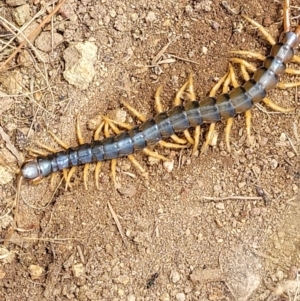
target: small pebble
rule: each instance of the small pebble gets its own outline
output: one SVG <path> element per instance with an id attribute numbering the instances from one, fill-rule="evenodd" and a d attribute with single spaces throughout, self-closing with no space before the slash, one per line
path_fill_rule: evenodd
<path id="1" fill-rule="evenodd" d="M 177 293 L 176 296 L 176 300 L 179 301 L 185 301 L 186 298 L 184 293 Z"/>
<path id="2" fill-rule="evenodd" d="M 118 295 L 121 297 L 124 297 L 125 293 L 123 289 L 119 289 L 118 291 Z"/>
<path id="3" fill-rule="evenodd" d="M 288 151 L 287 154 L 287 156 L 290 158 L 292 158 L 296 155 L 292 152 Z"/>
<path id="4" fill-rule="evenodd" d="M 110 18 L 107 14 L 103 19 L 103 23 L 106 25 L 108 25 L 110 21 Z"/>
<path id="5" fill-rule="evenodd" d="M 127 300 L 128 301 L 136 301 L 136 297 L 133 295 L 128 295 Z"/>
<path id="6" fill-rule="evenodd" d="M 113 8 L 112 11 L 111 9 L 109 13 L 112 18 L 115 18 L 117 14 L 115 10 Z"/>
<path id="7" fill-rule="evenodd" d="M 278 163 L 277 160 L 273 159 L 272 159 L 270 163 L 272 169 L 276 169 L 278 167 Z"/>
<path id="8" fill-rule="evenodd" d="M 156 20 L 156 16 L 154 12 L 150 11 L 150 13 L 149 11 L 145 19 L 147 22 L 151 23 Z"/>
<path id="9" fill-rule="evenodd" d="M 206 55 L 208 52 L 208 48 L 204 46 L 202 48 L 202 53 Z"/>
<path id="10" fill-rule="evenodd" d="M 174 284 L 178 282 L 180 279 L 181 278 L 179 273 L 176 271 L 171 271 L 170 278 L 171 280 Z"/>
<path id="11" fill-rule="evenodd" d="M 222 188 L 219 184 L 215 184 L 217 185 L 214 185 L 213 190 L 216 192 L 218 192 L 222 190 Z"/>
<path id="12" fill-rule="evenodd" d="M 79 277 L 85 274 L 85 270 L 83 265 L 82 263 L 78 263 L 76 264 L 75 264 L 72 266 L 74 277 Z"/>
<path id="13" fill-rule="evenodd" d="M 43 267 L 42 267 L 38 265 L 30 265 L 28 268 L 30 275 L 33 281 L 34 280 L 35 280 L 41 277 L 44 271 Z"/>
<path id="14" fill-rule="evenodd" d="M 219 203 L 216 204 L 216 208 L 220 210 L 224 210 L 225 208 L 224 203 L 219 202 Z"/>
<path id="15" fill-rule="evenodd" d="M 160 301 L 170 301 L 170 295 L 167 293 L 163 293 L 160 297 Z"/>
<path id="16" fill-rule="evenodd" d="M 137 19 L 138 21 L 138 14 L 137 13 L 133 13 L 131 16 L 131 19 L 134 23 Z"/>
<path id="17" fill-rule="evenodd" d="M 238 182 L 238 187 L 241 188 L 242 188 L 246 186 L 246 182 L 240 182 L 239 184 Z"/>
<path id="18" fill-rule="evenodd" d="M 163 166 L 164 168 L 168 173 L 172 172 L 172 171 L 174 167 L 174 160 L 170 160 L 172 161 L 167 161 L 163 162 Z"/>
<path id="19" fill-rule="evenodd" d="M 285 133 L 281 133 L 279 140 L 282 142 L 286 141 L 287 137 L 286 139 L 286 134 Z"/>
<path id="20" fill-rule="evenodd" d="M 284 277 L 284 275 L 283 271 L 278 271 L 276 274 L 276 278 L 277 276 L 278 281 L 282 281 Z"/>

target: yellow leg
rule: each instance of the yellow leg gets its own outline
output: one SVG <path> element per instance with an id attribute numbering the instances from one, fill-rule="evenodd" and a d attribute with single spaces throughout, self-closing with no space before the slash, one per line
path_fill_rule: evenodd
<path id="1" fill-rule="evenodd" d="M 55 135 L 55 134 L 50 131 L 48 131 L 48 132 L 57 143 L 65 149 L 68 149 L 69 147 L 70 146 Z"/>
<path id="2" fill-rule="evenodd" d="M 71 187 L 70 181 L 72 177 L 75 173 L 77 169 L 76 165 L 75 167 L 74 165 L 69 171 L 67 175 L 66 183 L 65 186 L 65 190 L 69 189 L 68 188 L 68 187 L 72 188 Z"/>
<path id="3" fill-rule="evenodd" d="M 36 157 L 38 155 L 43 156 L 47 156 L 48 153 L 43 151 L 29 148 L 27 148 L 27 150 L 30 156 Z"/>
<path id="4" fill-rule="evenodd" d="M 258 29 L 270 44 L 273 45 L 276 43 L 274 39 L 267 31 L 262 25 L 248 17 L 249 16 L 243 15 L 241 16 L 247 20 L 247 21 Z"/>
<path id="5" fill-rule="evenodd" d="M 103 122 L 105 121 L 102 121 L 99 126 L 96 130 L 94 134 L 94 140 L 99 140 L 100 138 L 100 134 L 102 131 L 105 123 Z"/>
<path id="6" fill-rule="evenodd" d="M 106 123 L 107 121 L 112 129 L 113 125 L 116 125 L 122 127 L 123 129 L 130 130 L 133 126 L 133 125 L 126 123 L 113 120 L 108 118 L 109 117 L 103 116 L 103 118 L 105 121 Z M 113 128 L 117 128 L 116 126 Z M 118 130 L 119 132 L 119 129 Z"/>
<path id="7" fill-rule="evenodd" d="M 64 174 L 65 182 L 66 182 L 65 186 L 65 190 L 69 189 L 68 188 L 68 187 L 71 188 L 71 186 L 70 182 L 71 178 L 75 173 L 77 169 L 76 165 L 75 167 L 74 165 L 69 171 L 67 175 Z M 49 133 L 57 143 L 65 149 L 68 149 L 69 147 L 70 146 L 55 135 L 55 134 L 50 131 L 49 132 Z M 65 174 L 65 171 L 64 172 Z"/>
<path id="8" fill-rule="evenodd" d="M 186 81 L 181 88 L 177 91 L 174 101 L 174 106 L 177 106 L 182 104 L 181 97 L 182 94 L 186 89 L 189 83 L 190 79 Z"/>
<path id="9" fill-rule="evenodd" d="M 251 110 L 249 110 L 245 112 L 246 125 L 246 129 L 247 137 L 249 143 L 251 146 L 251 116 L 252 118 Z"/>
<path id="10" fill-rule="evenodd" d="M 229 86 L 231 79 L 231 75 L 230 70 L 214 85 L 209 94 L 210 97 L 214 97 L 222 85 L 223 85 L 223 93 L 227 93 L 229 88 Z M 208 146 L 211 142 L 215 132 L 215 123 L 211 123 L 209 127 L 209 130 L 206 136 L 205 141 L 201 148 L 201 154 L 205 153 L 208 147 Z"/>
<path id="11" fill-rule="evenodd" d="M 63 177 L 65 181 L 66 182 L 67 182 L 68 174 L 68 170 L 66 169 L 61 170 L 63 171 Z"/>
<path id="12" fill-rule="evenodd" d="M 242 75 L 245 81 L 249 81 L 250 80 L 250 76 L 246 69 L 247 68 L 243 65 L 240 65 Z"/>
<path id="13" fill-rule="evenodd" d="M 97 162 L 95 169 L 95 184 L 97 189 L 99 190 L 99 176 L 101 171 L 102 163 L 103 162 Z"/>
<path id="14" fill-rule="evenodd" d="M 126 102 L 123 100 L 120 102 L 128 109 L 130 113 L 139 119 L 139 120 L 143 122 L 146 121 L 146 116 L 145 116 L 139 112 L 134 108 Z"/>
<path id="15" fill-rule="evenodd" d="M 296 55 L 294 55 L 292 61 L 294 63 L 300 63 L 300 57 Z"/>
<path id="16" fill-rule="evenodd" d="M 187 89 L 193 93 L 193 97 L 195 98 L 194 92 L 192 74 L 189 78 L 177 92 L 174 101 L 174 106 L 177 106 L 182 104 L 181 100 L 181 96 L 183 92 Z M 194 144 L 194 140 L 191 136 L 188 130 L 184 130 L 184 132 L 183 133 L 186 139 L 190 144 Z"/>
<path id="17" fill-rule="evenodd" d="M 233 58 L 229 59 L 231 62 L 243 65 L 252 73 L 254 73 L 257 69 L 257 68 L 245 60 L 238 58 Z"/>
<path id="18" fill-rule="evenodd" d="M 157 113 L 159 113 L 163 112 L 163 107 L 161 103 L 160 96 L 162 90 L 162 86 L 160 86 L 157 90 L 155 94 L 155 108 Z M 179 144 L 186 144 L 187 142 L 186 140 L 178 137 L 177 135 L 173 134 L 170 138 L 175 142 Z"/>
<path id="19" fill-rule="evenodd" d="M 142 167 L 134 157 L 133 155 L 128 155 L 128 158 L 135 167 L 139 170 L 143 177 L 147 178 L 148 180 L 148 175 L 144 168 Z"/>
<path id="20" fill-rule="evenodd" d="M 155 152 L 154 152 L 147 148 L 144 148 L 142 152 L 148 156 L 150 156 L 154 158 L 159 159 L 163 161 L 170 161 L 169 159 Z"/>
<path id="21" fill-rule="evenodd" d="M 34 143 L 36 144 L 42 148 L 52 153 L 58 152 L 57 151 L 57 150 L 51 147 L 41 143 L 37 141 L 37 142 Z"/>
<path id="22" fill-rule="evenodd" d="M 287 32 L 291 30 L 290 21 L 290 4 L 289 0 L 285 0 L 284 5 L 283 14 L 283 18 L 284 32 Z"/>
<path id="23" fill-rule="evenodd" d="M 290 83 L 285 83 L 282 82 L 278 83 L 277 87 L 281 89 L 287 89 L 295 87 L 300 86 L 300 82 Z"/>
<path id="24" fill-rule="evenodd" d="M 160 96 L 161 92 L 163 87 L 161 86 L 159 86 L 156 92 L 154 97 L 155 101 L 155 109 L 157 113 L 163 112 L 163 107 L 161 103 Z"/>
<path id="25" fill-rule="evenodd" d="M 215 96 L 222 85 L 228 76 L 229 74 L 229 72 L 227 72 L 212 88 L 209 94 L 210 98 L 211 97 Z"/>
<path id="26" fill-rule="evenodd" d="M 86 163 L 84 167 L 83 174 L 84 184 L 85 190 L 88 190 L 87 184 L 88 180 L 88 173 L 90 164 L 88 162 L 87 165 Z"/>
<path id="27" fill-rule="evenodd" d="M 265 105 L 271 108 L 275 111 L 285 113 L 291 112 L 295 110 L 294 108 L 285 108 L 281 107 L 274 103 L 271 99 L 267 98 L 265 98 L 262 100 L 265 104 Z"/>
<path id="28" fill-rule="evenodd" d="M 200 125 L 199 125 L 195 127 L 194 131 L 194 135 L 193 139 L 189 139 L 188 141 L 193 145 L 192 154 L 192 156 L 196 156 L 197 155 L 200 141 L 201 129 Z M 195 101 L 196 99 L 196 95 L 194 91 L 193 78 L 192 74 L 191 74 L 188 81 L 188 85 L 187 89 L 189 94 L 189 97 L 191 101 Z M 187 130 L 187 134 L 186 132 L 185 135 L 187 138 L 189 133 Z"/>
<path id="29" fill-rule="evenodd" d="M 163 147 L 167 148 L 182 149 L 187 148 L 188 146 L 187 144 L 183 145 L 172 143 L 161 140 L 158 144 Z"/>
<path id="30" fill-rule="evenodd" d="M 134 157 L 133 155 L 128 155 L 128 158 L 133 164 L 141 173 L 143 177 L 147 178 L 148 176 L 145 170 L 144 169 L 137 161 Z M 113 131 L 115 134 L 119 134 L 120 132 L 120 130 L 115 126 L 114 121 L 107 118 L 108 117 L 103 117 L 104 120 L 109 126 Z M 116 173 L 116 172 L 112 170 L 112 174 L 114 178 Z M 97 173 L 97 178 L 99 177 L 99 173 Z M 112 163 L 112 167 L 113 169 L 113 165 Z M 97 170 L 97 165 L 96 168 Z M 115 178 L 114 181 L 115 183 Z"/>
<path id="31" fill-rule="evenodd" d="M 195 156 L 198 154 L 199 143 L 200 143 L 201 128 L 200 126 L 196 126 L 194 132 L 194 143 L 192 151 L 192 155 Z"/>
<path id="32" fill-rule="evenodd" d="M 231 117 L 227 119 L 227 121 L 225 129 L 225 140 L 228 153 L 229 152 L 231 152 L 230 141 L 230 133 L 232 128 L 233 122 L 233 117 Z"/>
<path id="33" fill-rule="evenodd" d="M 285 73 L 290 74 L 296 75 L 300 75 L 300 70 L 290 68 L 286 68 Z"/>
<path id="34" fill-rule="evenodd" d="M 79 113 L 77 117 L 76 128 L 76 132 L 78 141 L 80 145 L 83 145 L 85 142 L 84 138 L 83 138 L 81 129 L 80 124 L 80 116 Z M 83 177 L 85 190 L 89 189 L 88 188 L 87 186 L 88 178 L 88 173 L 90 164 L 88 163 L 86 164 L 85 165 L 83 171 Z"/>
<path id="35" fill-rule="evenodd" d="M 209 129 L 208 133 L 207 133 L 205 141 L 201 148 L 201 154 L 205 153 L 207 149 L 209 144 L 211 143 L 215 130 L 215 123 L 211 123 Z"/>

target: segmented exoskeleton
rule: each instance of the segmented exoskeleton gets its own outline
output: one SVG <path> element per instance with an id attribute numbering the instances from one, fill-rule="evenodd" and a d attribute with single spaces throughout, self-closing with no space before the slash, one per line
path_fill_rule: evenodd
<path id="1" fill-rule="evenodd" d="M 194 100 L 189 102 L 185 105 L 178 105 L 165 112 L 161 112 L 153 118 L 146 121 L 140 125 L 114 136 L 101 140 L 83 144 L 76 147 L 72 147 L 67 150 L 31 159 L 24 163 L 21 169 L 21 174 L 25 179 L 34 180 L 43 178 L 57 171 L 84 164 L 118 158 L 123 156 L 127 156 L 157 143 L 163 139 L 170 138 L 173 134 L 182 132 L 187 129 L 196 127 L 205 123 L 215 123 L 223 119 L 228 119 L 233 117 L 240 113 L 247 112 L 258 102 L 264 100 L 266 93 L 278 83 L 280 75 L 285 72 L 287 63 L 291 61 L 294 55 L 294 49 L 300 42 L 300 25 L 293 33 L 290 29 L 288 17 L 289 1 L 285 1 L 284 31 L 281 36 L 278 43 L 273 46 L 268 57 L 263 61 L 263 66 L 256 70 L 252 78 L 239 87 L 235 88 L 230 93 L 224 93 L 216 97 L 205 97 L 199 100 Z"/>

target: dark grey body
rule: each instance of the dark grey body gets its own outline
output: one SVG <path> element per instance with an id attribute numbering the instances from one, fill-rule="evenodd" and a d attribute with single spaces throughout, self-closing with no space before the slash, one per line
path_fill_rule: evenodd
<path id="1" fill-rule="evenodd" d="M 280 41 L 273 46 L 270 54 L 266 59 L 261 67 L 254 73 L 253 77 L 242 86 L 234 89 L 230 93 L 222 94 L 216 97 L 207 97 L 200 100 L 188 102 L 185 106 L 176 106 L 166 112 L 159 113 L 156 117 L 148 120 L 142 124 L 120 134 L 100 141 L 96 141 L 63 151 L 45 156 L 40 156 L 30 162 L 25 162 L 21 169 L 21 172 L 24 178 L 31 180 L 47 176 L 56 171 L 88 163 L 113 159 L 128 155 L 141 150 L 150 145 L 154 145 L 161 140 L 169 137 L 175 133 L 180 133 L 187 129 L 195 127 L 204 123 L 214 123 L 223 119 L 227 119 L 252 108 L 255 103 L 261 101 L 266 95 L 267 91 L 275 86 L 279 80 L 278 76 L 284 72 L 286 68 L 286 64 L 292 60 L 294 53 L 293 49 L 299 44 L 299 37 L 293 32 L 287 32 L 282 34 Z"/>

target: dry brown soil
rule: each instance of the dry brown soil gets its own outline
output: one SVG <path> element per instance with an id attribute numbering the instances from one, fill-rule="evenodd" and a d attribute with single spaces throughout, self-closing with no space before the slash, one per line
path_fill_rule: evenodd
<path id="1" fill-rule="evenodd" d="M 65 191 L 63 183 L 53 194 L 48 179 L 37 185 L 22 184 L 18 219 L 12 209 L 17 177 L 1 187 L 1 237 L 4 242 L 0 247 L 0 300 L 180 300 L 299 300 L 299 281 L 295 278 L 300 265 L 300 196 L 299 131 L 300 127 L 299 100 L 300 94 L 296 88 L 285 90 L 273 89 L 269 94 L 270 98 L 279 105 L 296 108 L 295 112 L 288 114 L 275 113 L 266 107 L 253 109 L 252 132 L 254 139 L 252 146 L 247 144 L 244 115 L 238 116 L 235 120 L 231 135 L 232 153 L 227 152 L 224 140 L 224 123 L 217 123 L 218 141 L 202 156 L 190 157 L 191 149 L 179 151 L 155 147 L 159 153 L 175 160 L 172 172 L 166 172 L 161 161 L 152 160 L 140 153 L 135 156 L 148 173 L 150 179 L 146 181 L 125 157 L 117 162 L 117 191 L 111 180 L 109 162 L 104 163 L 100 178 L 101 188 L 97 190 L 90 170 L 88 190 L 84 190 L 81 167 L 72 180 L 72 188 Z M 70 145 L 77 145 L 75 130 L 76 115 L 80 112 L 80 119 L 86 141 L 91 141 L 93 132 L 86 127 L 87 122 L 99 114 L 107 114 L 123 108 L 119 100 L 126 100 L 149 118 L 155 114 L 153 96 L 159 85 L 164 85 L 162 97 L 165 109 L 170 108 L 176 92 L 192 71 L 194 75 L 196 95 L 205 96 L 217 80 L 227 72 L 230 50 L 253 50 L 266 55 L 271 47 L 258 30 L 243 20 L 240 13 L 246 14 L 265 26 L 276 39 L 282 30 L 282 1 L 260 0 L 228 0 L 228 9 L 219 1 L 166 0 L 154 1 L 70 0 L 43 30 L 57 32 L 63 35 L 63 42 L 44 55 L 45 65 L 37 58 L 35 65 L 24 66 L 14 58 L 7 67 L 7 78 L 15 70 L 22 71 L 23 93 L 32 91 L 30 87 L 45 87 L 43 73 L 45 67 L 51 87 L 35 95 L 13 97 L 13 105 L 1 115 L 1 125 L 15 146 L 15 127 L 25 130 L 32 127 L 31 146 L 36 148 L 36 141 L 58 148 L 46 131 L 50 129 Z M 95 76 L 88 89 L 82 91 L 66 82 L 62 75 L 64 68 L 63 52 L 71 42 L 92 41 L 98 46 Z M 156 55 L 170 42 L 164 53 L 165 63 L 155 67 L 148 67 Z M 2 2 L 0 6 L 1 16 L 10 21 L 13 8 Z M 31 17 L 39 11 L 43 1 L 29 1 Z M 292 1 L 294 17 L 300 16 L 299 1 Z M 300 80 L 297 76 L 284 76 L 283 80 L 289 82 Z M 127 112 L 126 122 L 139 122 Z M 7 143 L 0 139 L 2 155 L 6 148 Z M 112 211 L 116 214 L 122 230 L 118 229 Z M 12 217 L 17 219 L 17 229 L 13 229 Z M 48 9 L 39 19 L 40 22 L 52 9 Z M 172 63 L 170 54 L 178 57 Z M 299 18 L 294 18 L 293 24 L 299 23 Z M 29 156 L 24 149 L 19 154 Z M 203 137 L 208 127 L 203 127 Z"/>

